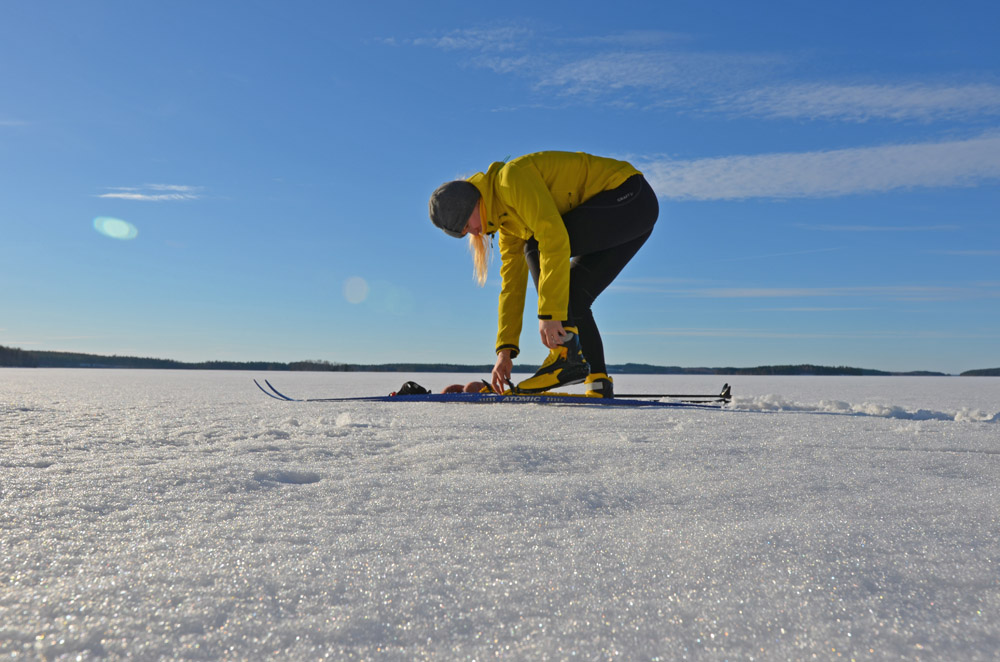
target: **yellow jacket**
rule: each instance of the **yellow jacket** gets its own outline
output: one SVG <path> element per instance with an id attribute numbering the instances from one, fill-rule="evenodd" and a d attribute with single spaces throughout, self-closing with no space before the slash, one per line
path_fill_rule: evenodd
<path id="1" fill-rule="evenodd" d="M 512 357 L 519 353 L 518 343 L 523 319 L 525 294 L 529 273 L 523 253 L 524 243 L 534 235 L 539 247 L 540 266 L 538 318 L 563 321 L 567 319 L 570 259 L 570 241 L 561 216 L 600 192 L 615 188 L 632 176 L 641 173 L 629 163 L 582 153 L 549 151 L 526 155 L 505 163 L 493 162 L 485 173 L 478 173 L 467 180 L 479 189 L 482 198 L 481 216 L 485 233 L 499 232 L 502 283 L 499 304 L 497 350 L 512 349 Z"/>

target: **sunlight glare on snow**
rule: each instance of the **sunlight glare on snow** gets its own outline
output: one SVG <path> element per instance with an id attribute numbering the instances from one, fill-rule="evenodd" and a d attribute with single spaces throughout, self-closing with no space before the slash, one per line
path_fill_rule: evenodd
<path id="1" fill-rule="evenodd" d="M 1000 379 L 925 377 L 732 377 L 735 407 L 726 410 L 581 408 L 527 404 L 469 406 L 410 402 L 282 402 L 259 393 L 247 371 L 209 371 L 3 368 L 0 383 L 0 657 L 7 659 L 175 659 L 183 653 L 205 659 L 582 659 L 911 659 L 918 643 L 932 660 L 995 660 L 1000 604 L 995 487 L 1000 477 Z M 386 394 L 410 376 L 432 390 L 478 378 L 474 373 L 288 372 L 267 375 L 284 393 L 313 398 Z M 719 375 L 615 375 L 622 393 L 719 392 Z"/>

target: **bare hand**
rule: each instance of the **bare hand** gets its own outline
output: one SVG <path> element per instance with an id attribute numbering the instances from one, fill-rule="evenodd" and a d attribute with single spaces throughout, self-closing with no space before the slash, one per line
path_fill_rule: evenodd
<path id="1" fill-rule="evenodd" d="M 503 393 L 509 380 L 510 382 L 512 371 L 512 361 L 510 357 L 510 350 L 502 350 L 498 353 L 496 362 L 492 372 L 492 387 L 496 393 Z"/>
<path id="2" fill-rule="evenodd" d="M 555 320 L 539 320 L 539 331 L 542 343 L 544 345 L 550 349 L 554 349 L 562 344 L 567 334 L 561 321 Z"/>

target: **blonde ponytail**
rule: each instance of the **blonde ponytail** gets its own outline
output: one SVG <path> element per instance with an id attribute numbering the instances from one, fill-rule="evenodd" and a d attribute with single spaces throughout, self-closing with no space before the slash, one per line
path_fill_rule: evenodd
<path id="1" fill-rule="evenodd" d="M 488 274 L 488 269 L 492 254 L 492 247 L 491 243 L 484 232 L 477 235 L 468 234 L 468 239 L 469 249 L 473 256 L 474 270 L 474 277 L 481 288 L 486 285 Z"/>

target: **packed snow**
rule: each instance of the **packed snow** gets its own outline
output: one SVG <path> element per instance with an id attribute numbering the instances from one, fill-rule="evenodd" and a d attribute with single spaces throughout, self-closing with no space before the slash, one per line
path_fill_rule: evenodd
<path id="1" fill-rule="evenodd" d="M 142 659 L 597 660 L 994 660 L 1000 649 L 1000 379 L 619 376 L 619 392 L 717 392 L 729 378 L 736 398 L 728 409 L 623 409 L 525 404 L 291 403 L 267 398 L 251 381 L 264 376 L 290 396 L 384 395 L 410 378 L 436 391 L 483 375 L 56 370 L 4 369 L 0 371 L 0 655 L 13 659 Z"/>

